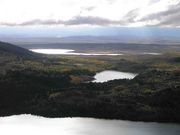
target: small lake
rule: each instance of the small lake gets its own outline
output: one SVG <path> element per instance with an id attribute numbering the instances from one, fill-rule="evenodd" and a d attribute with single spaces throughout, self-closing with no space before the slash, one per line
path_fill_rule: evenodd
<path id="1" fill-rule="evenodd" d="M 91 82 L 95 82 L 100 83 L 106 82 L 111 80 L 120 79 L 132 79 L 138 74 L 126 72 L 115 71 L 111 70 L 105 70 L 107 71 L 103 71 L 98 73 L 93 77 L 96 79 Z"/>
<path id="2" fill-rule="evenodd" d="M 58 55 L 77 55 L 92 56 L 113 56 L 124 55 L 122 54 L 118 53 L 120 54 L 112 53 L 78 53 L 74 51 L 76 50 L 62 49 L 31 49 L 29 50 L 37 53 L 47 54 Z"/>
<path id="3" fill-rule="evenodd" d="M 0 129 L 1 129 L 0 133 L 3 135 L 179 135 L 180 131 L 180 125 L 176 124 L 158 123 L 133 122 L 129 121 L 117 120 L 108 120 L 89 118 L 53 118 L 53 119 L 28 115 L 15 115 L 17 116 L 1 117 L 0 120 Z"/>

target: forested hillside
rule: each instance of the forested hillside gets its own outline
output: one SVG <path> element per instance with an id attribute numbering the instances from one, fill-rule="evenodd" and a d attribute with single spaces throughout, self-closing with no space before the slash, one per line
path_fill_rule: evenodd
<path id="1" fill-rule="evenodd" d="M 14 46 L 10 44 L 1 42 L 0 46 L 0 115 L 2 116 L 25 113 L 39 115 L 47 117 L 90 117 L 116 119 L 138 120 L 143 121 L 180 122 L 180 58 L 180 53 L 176 52 L 164 54 L 161 56 L 135 56 L 99 57 L 62 56 L 41 56 L 24 49 Z M 128 71 L 140 74 L 131 80 L 115 80 L 103 83 L 94 83 L 90 82 L 97 71 L 101 71 L 106 69 L 113 69 L 121 71 Z"/>

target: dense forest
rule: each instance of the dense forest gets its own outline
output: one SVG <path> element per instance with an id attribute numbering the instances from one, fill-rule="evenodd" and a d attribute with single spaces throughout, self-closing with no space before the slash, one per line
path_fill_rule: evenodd
<path id="1" fill-rule="evenodd" d="M 6 43 L 0 42 L 0 115 L 4 116 L 16 114 L 30 114 L 39 115 L 47 117 L 89 117 L 113 119 L 121 119 L 137 121 L 179 122 L 180 122 L 180 52 L 167 52 L 157 56 L 140 55 L 116 56 L 101 57 L 75 56 L 52 56 L 36 54 L 25 49 Z M 115 80 L 103 83 L 94 83 L 90 82 L 93 78 L 96 72 L 105 70 L 108 69 L 138 73 L 138 74 L 134 79 L 130 80 L 127 79 Z"/>

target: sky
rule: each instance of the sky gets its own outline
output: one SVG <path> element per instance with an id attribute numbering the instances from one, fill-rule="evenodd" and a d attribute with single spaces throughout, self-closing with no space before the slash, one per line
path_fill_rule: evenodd
<path id="1" fill-rule="evenodd" d="M 154 28 L 161 29 L 174 29 L 178 30 L 180 27 L 180 0 L 0 0 L 0 34 L 21 34 L 37 30 L 39 34 L 45 31 L 49 31 L 50 33 L 55 30 L 56 36 L 63 36 L 63 33 L 72 33 L 68 35 L 71 35 L 73 33 L 79 34 L 77 31 L 82 31 L 87 35 L 89 30 L 93 33 L 102 28 L 107 29 L 112 31 L 112 29 L 125 27 L 126 28 L 141 28 L 143 31 L 142 27 L 148 29 Z"/>

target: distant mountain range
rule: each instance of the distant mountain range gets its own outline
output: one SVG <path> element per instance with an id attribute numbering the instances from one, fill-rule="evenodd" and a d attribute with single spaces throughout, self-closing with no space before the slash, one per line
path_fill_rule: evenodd
<path id="1" fill-rule="evenodd" d="M 90 36 L 86 35 L 88 36 L 77 36 L 59 37 L 12 37 L 5 37 L 1 36 L 0 39 L 0 40 L 16 44 L 30 44 L 39 43 L 43 44 L 54 43 L 126 43 L 145 44 L 180 44 L 180 38 L 176 37 L 172 37 L 168 36 L 164 37 L 154 36 L 145 37 L 139 36 Z"/>

